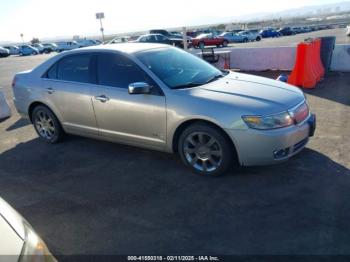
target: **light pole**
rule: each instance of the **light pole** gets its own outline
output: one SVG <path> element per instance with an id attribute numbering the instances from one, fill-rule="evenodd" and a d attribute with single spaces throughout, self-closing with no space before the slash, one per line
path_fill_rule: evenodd
<path id="1" fill-rule="evenodd" d="M 99 19 L 100 21 L 100 31 L 101 31 L 103 43 L 104 41 L 104 29 L 102 23 L 102 19 L 104 19 L 104 13 L 102 12 L 98 13 L 96 13 L 96 19 Z"/>
<path id="2" fill-rule="evenodd" d="M 23 45 L 24 43 L 24 37 L 23 39 L 24 36 L 22 32 L 20 35 L 20 36 L 22 40 Z"/>

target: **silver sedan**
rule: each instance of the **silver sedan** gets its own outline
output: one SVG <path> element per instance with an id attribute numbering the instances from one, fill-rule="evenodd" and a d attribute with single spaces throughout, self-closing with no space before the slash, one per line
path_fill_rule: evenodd
<path id="1" fill-rule="evenodd" d="M 98 46 L 74 50 L 62 53 L 48 60 L 32 70 L 16 74 L 13 83 L 16 107 L 19 113 L 31 120 L 40 138 L 48 143 L 55 143 L 61 140 L 66 133 L 79 135 L 168 152 L 178 152 L 184 163 L 197 173 L 205 175 L 218 175 L 226 172 L 236 164 L 246 166 L 278 163 L 287 159 L 300 151 L 307 143 L 315 128 L 315 117 L 310 112 L 303 92 L 297 88 L 281 82 L 259 77 L 227 71 L 220 71 L 203 60 L 177 48 L 156 44 L 127 43 L 125 44 Z"/>

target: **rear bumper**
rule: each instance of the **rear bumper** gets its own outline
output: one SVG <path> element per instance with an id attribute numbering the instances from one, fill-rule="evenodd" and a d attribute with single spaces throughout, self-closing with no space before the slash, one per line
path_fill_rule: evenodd
<path id="1" fill-rule="evenodd" d="M 273 164 L 280 163 L 287 160 L 294 155 L 300 152 L 305 147 L 309 140 L 309 137 L 313 135 L 315 129 L 316 123 L 315 115 L 310 115 L 306 121 L 299 125 L 292 126 L 285 128 L 270 130 L 258 130 L 254 129 L 238 130 L 226 130 L 236 147 L 239 161 L 242 166 L 270 165 Z"/>
<path id="2" fill-rule="evenodd" d="M 28 113 L 27 109 L 29 109 L 24 105 L 26 104 L 22 101 L 19 101 L 15 98 L 13 98 L 13 101 L 16 109 L 18 113 L 21 117 L 21 118 L 28 119 L 29 119 Z"/>

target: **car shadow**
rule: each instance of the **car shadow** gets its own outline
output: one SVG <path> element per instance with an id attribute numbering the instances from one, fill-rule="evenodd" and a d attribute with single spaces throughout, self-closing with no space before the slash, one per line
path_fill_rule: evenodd
<path id="1" fill-rule="evenodd" d="M 326 74 L 323 80 L 318 83 L 315 89 L 303 89 L 304 92 L 309 95 L 315 96 L 333 101 L 350 107 L 350 73 L 336 72 L 330 72 Z"/>
<path id="2" fill-rule="evenodd" d="M 70 136 L 68 140 L 60 144 L 50 145 L 36 139 L 22 143 L 0 155 L 0 195 L 17 209 L 33 226 L 46 242 L 55 255 L 78 254 L 200 254 L 300 254 L 347 253 L 350 242 L 349 227 L 350 207 L 350 170 L 319 152 L 307 148 L 287 162 L 276 166 L 239 168 L 225 176 L 214 178 L 195 175 L 182 165 L 178 157 L 174 155 L 105 142 Z M 102 236 L 104 241 L 95 241 Z"/>
<path id="3" fill-rule="evenodd" d="M 6 131 L 12 131 L 23 127 L 31 124 L 29 120 L 21 118 L 19 118 L 16 122 L 12 124 L 7 128 L 6 127 Z"/>

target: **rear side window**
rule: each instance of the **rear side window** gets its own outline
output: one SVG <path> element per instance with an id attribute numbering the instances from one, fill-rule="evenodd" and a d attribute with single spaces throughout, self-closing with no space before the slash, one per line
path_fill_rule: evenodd
<path id="1" fill-rule="evenodd" d="M 123 88 L 127 89 L 130 83 L 139 82 L 146 82 L 152 85 L 153 81 L 147 76 L 145 72 L 138 67 L 134 62 L 127 58 L 123 56 L 115 54 L 107 54 L 99 54 L 97 64 L 97 73 L 98 83 L 101 85 Z"/>
<path id="2" fill-rule="evenodd" d="M 51 79 L 57 79 L 57 63 L 53 65 L 47 72 L 45 77 Z"/>
<path id="3" fill-rule="evenodd" d="M 68 81 L 81 82 L 86 83 L 90 83 L 92 82 L 90 76 L 90 65 L 91 55 L 87 54 L 82 54 L 78 55 L 75 55 L 66 57 L 59 61 L 57 65 L 57 77 L 56 79 Z M 51 73 L 54 75 L 54 72 Z"/>

